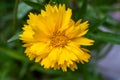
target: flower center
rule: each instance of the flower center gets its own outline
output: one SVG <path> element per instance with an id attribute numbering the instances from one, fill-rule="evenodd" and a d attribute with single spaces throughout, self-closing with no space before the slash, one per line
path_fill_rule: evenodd
<path id="1" fill-rule="evenodd" d="M 51 38 L 51 45 L 54 47 L 65 47 L 63 46 L 67 45 L 69 39 L 63 34 L 65 33 L 56 32 L 58 33 L 53 34 L 53 36 Z"/>

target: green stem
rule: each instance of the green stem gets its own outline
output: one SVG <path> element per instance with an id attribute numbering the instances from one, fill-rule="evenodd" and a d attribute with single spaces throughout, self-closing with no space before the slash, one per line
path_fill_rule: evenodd
<path id="1" fill-rule="evenodd" d="M 14 9 L 13 18 L 13 22 L 12 31 L 15 32 L 16 23 L 17 19 L 17 12 L 19 0 L 16 0 L 15 2 Z"/>

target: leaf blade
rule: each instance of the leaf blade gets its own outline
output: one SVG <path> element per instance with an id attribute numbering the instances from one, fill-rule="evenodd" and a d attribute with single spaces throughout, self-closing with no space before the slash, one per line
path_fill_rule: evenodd
<path id="1" fill-rule="evenodd" d="M 92 33 L 88 34 L 91 35 L 89 36 L 96 40 L 99 40 L 112 43 L 115 44 L 120 44 L 120 34 L 111 33 L 109 32 L 97 31 L 96 33 Z"/>
<path id="2" fill-rule="evenodd" d="M 8 38 L 7 42 L 11 42 L 16 40 L 19 39 L 19 35 L 23 32 L 19 32 L 17 33 L 9 39 Z"/>

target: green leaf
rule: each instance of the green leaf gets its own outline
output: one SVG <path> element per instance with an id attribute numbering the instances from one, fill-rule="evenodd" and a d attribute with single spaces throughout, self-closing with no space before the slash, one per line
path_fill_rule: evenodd
<path id="1" fill-rule="evenodd" d="M 1 52 L 9 56 L 10 57 L 20 61 L 25 61 L 27 58 L 23 55 L 10 49 L 2 47 L 0 47 L 0 52 Z"/>
<path id="2" fill-rule="evenodd" d="M 106 16 L 101 19 L 96 18 L 92 17 L 88 16 L 90 17 L 85 18 L 89 21 L 90 25 L 89 30 L 92 31 L 93 31 L 97 30 L 99 26 L 103 24 L 106 20 L 107 17 Z"/>
<path id="3" fill-rule="evenodd" d="M 92 38 L 96 40 L 96 41 L 99 40 L 111 43 L 116 44 L 120 44 L 120 34 L 111 33 L 107 32 L 98 31 L 96 32 L 88 34 L 92 37 Z"/>
<path id="4" fill-rule="evenodd" d="M 111 5 L 117 3 L 117 0 L 106 0 L 108 1 L 104 0 L 92 0 L 92 2 L 93 4 L 98 6 L 100 5 L 104 6 L 102 5 Z M 120 0 L 118 0 L 118 1 L 119 1 Z"/>
<path id="5" fill-rule="evenodd" d="M 4 69 L 1 69 L 1 71 L 0 80 L 9 80 L 8 77 L 9 72 L 10 74 L 11 67 L 10 69 L 11 63 L 9 60 L 7 63 L 6 61 L 3 65 L 2 63 L 2 67 L 4 67 Z"/>
<path id="6" fill-rule="evenodd" d="M 0 50 L 0 63 L 3 62 L 1 63 L 7 62 L 12 60 L 14 59 L 12 59 L 8 56 L 7 56 L 2 52 Z"/>
<path id="7" fill-rule="evenodd" d="M 15 40 L 19 39 L 19 35 L 23 32 L 19 32 L 17 33 L 6 42 L 11 42 Z"/>
<path id="8" fill-rule="evenodd" d="M 48 79 L 51 80 L 64 80 L 66 79 L 60 76 L 58 77 L 57 77 L 53 79 Z"/>
<path id="9" fill-rule="evenodd" d="M 29 0 L 24 0 L 22 1 L 35 9 L 39 11 L 42 9 L 44 9 L 44 4 L 41 4 L 33 2 Z"/>
<path id="10" fill-rule="evenodd" d="M 52 5 L 59 4 L 57 5 L 61 4 L 64 4 L 68 7 L 70 7 L 70 0 L 51 0 L 48 2 Z"/>
<path id="11" fill-rule="evenodd" d="M 76 21 L 80 19 L 81 18 L 82 18 L 86 16 L 87 6 L 87 0 L 83 0 L 81 3 L 81 0 L 78 4 L 76 1 L 77 5 L 77 6 L 74 7 L 73 12 L 73 19 Z"/>
<path id="12" fill-rule="evenodd" d="M 18 10 L 17 17 L 18 19 L 22 19 L 32 8 L 32 7 L 28 5 L 23 2 L 22 2 L 20 3 L 19 3 L 18 8 L 17 12 Z"/>
<path id="13" fill-rule="evenodd" d="M 64 74 L 63 71 L 59 70 L 53 70 L 51 69 L 47 70 L 43 68 L 43 67 L 38 64 L 39 65 L 35 64 L 32 66 L 31 65 L 31 69 L 30 67 L 31 71 L 32 71 L 36 70 L 47 74 L 51 74 L 62 75 Z"/>
<path id="14" fill-rule="evenodd" d="M 105 11 L 120 11 L 120 7 L 116 7 L 109 5 L 111 6 L 103 5 L 105 6 L 101 5 L 103 6 L 98 6 L 99 9 Z"/>
<path id="15" fill-rule="evenodd" d="M 24 62 L 21 68 L 19 76 L 20 76 L 20 78 L 24 77 L 27 71 L 28 67 L 29 61 L 24 61 Z"/>
<path id="16" fill-rule="evenodd" d="M 35 64 L 31 66 L 30 69 L 31 71 L 35 71 L 33 70 L 38 71 L 39 71 L 39 72 L 51 75 L 53 75 L 60 77 L 61 76 L 62 78 L 63 76 L 65 80 L 77 80 L 79 76 L 80 75 L 78 75 L 74 72 L 70 70 L 66 71 L 68 72 L 63 72 L 62 70 L 58 70 L 48 69 L 44 69 L 44 67 L 43 67 L 38 64 Z M 56 76 L 56 79 L 51 79 L 53 80 L 57 80 L 57 78 Z M 74 77 L 73 75 L 74 73 Z M 70 76 L 72 77 L 69 77 Z M 59 79 L 58 78 L 58 80 L 59 80 Z"/>
<path id="17" fill-rule="evenodd" d="M 80 9 L 80 13 L 81 17 L 84 17 L 86 15 L 87 7 L 87 0 L 83 0 L 83 3 Z"/>

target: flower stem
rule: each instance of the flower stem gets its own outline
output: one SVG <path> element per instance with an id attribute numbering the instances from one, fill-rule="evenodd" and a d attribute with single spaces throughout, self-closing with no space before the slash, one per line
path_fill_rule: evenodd
<path id="1" fill-rule="evenodd" d="M 16 29 L 15 29 L 17 18 L 17 12 L 19 0 L 15 0 L 14 10 L 13 15 L 13 23 L 12 30 L 14 33 Z"/>

